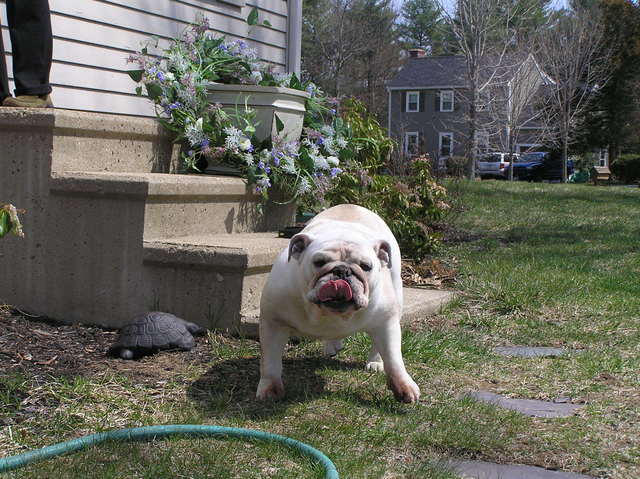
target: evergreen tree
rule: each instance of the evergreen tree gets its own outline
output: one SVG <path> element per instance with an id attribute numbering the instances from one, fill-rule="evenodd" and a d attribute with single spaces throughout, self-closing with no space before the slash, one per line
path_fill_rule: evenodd
<path id="1" fill-rule="evenodd" d="M 609 146 L 609 160 L 613 161 L 621 153 L 630 152 L 640 144 L 640 134 L 637 129 L 640 118 L 640 5 L 631 0 L 597 0 L 605 26 L 606 48 L 613 50 L 611 78 L 601 91 L 597 99 L 585 116 L 585 128 L 581 137 L 580 150 L 587 151 L 596 148 Z"/>
<path id="2" fill-rule="evenodd" d="M 444 53 L 444 40 L 446 23 L 442 17 L 440 8 L 435 0 L 407 0 L 403 5 L 400 13 L 401 21 L 398 28 L 403 45 L 406 49 L 415 48 L 423 48 L 430 54 L 435 55 Z"/>

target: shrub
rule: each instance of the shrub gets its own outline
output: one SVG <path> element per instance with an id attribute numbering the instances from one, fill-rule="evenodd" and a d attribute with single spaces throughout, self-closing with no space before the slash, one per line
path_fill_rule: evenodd
<path id="1" fill-rule="evenodd" d="M 468 158 L 459 156 L 453 156 L 447 159 L 446 164 L 447 175 L 450 176 L 460 178 L 464 176 L 467 168 L 467 166 L 470 160 Z"/>
<path id="2" fill-rule="evenodd" d="M 624 154 L 626 155 L 621 155 L 611 164 L 610 168 L 613 174 L 620 180 L 627 183 L 632 183 L 640 180 L 640 154 Z"/>

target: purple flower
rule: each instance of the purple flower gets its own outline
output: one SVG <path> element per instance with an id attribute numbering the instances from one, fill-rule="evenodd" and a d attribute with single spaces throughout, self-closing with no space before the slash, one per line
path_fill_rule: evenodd
<path id="1" fill-rule="evenodd" d="M 336 109 L 331 109 L 330 112 L 333 116 L 334 115 L 337 113 Z"/>
<path id="2" fill-rule="evenodd" d="M 193 150 L 189 150 L 187 153 L 189 157 L 192 157 L 193 156 L 195 152 Z"/>
<path id="3" fill-rule="evenodd" d="M 203 141 L 202 139 L 201 145 L 200 143 L 201 148 L 208 148 L 210 143 L 208 139 L 204 139 Z"/>
<path id="4" fill-rule="evenodd" d="M 330 176 L 333 178 L 335 178 L 338 174 L 342 172 L 341 168 L 335 167 L 330 170 Z"/>
<path id="5" fill-rule="evenodd" d="M 163 82 L 167 79 L 162 71 L 158 71 L 156 74 L 157 79 Z"/>

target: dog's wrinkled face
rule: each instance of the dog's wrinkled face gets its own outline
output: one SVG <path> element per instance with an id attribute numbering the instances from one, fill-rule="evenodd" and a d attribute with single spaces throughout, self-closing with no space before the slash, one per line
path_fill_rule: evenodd
<path id="1" fill-rule="evenodd" d="M 390 247 L 386 241 L 365 244 L 339 240 L 315 244 L 310 236 L 303 233 L 292 237 L 289 249 L 289 261 L 293 258 L 299 261 L 303 271 L 304 278 L 307 282 L 306 299 L 322 308 L 328 313 L 347 315 L 368 306 L 370 286 L 380 272 L 381 268 L 390 266 Z"/>

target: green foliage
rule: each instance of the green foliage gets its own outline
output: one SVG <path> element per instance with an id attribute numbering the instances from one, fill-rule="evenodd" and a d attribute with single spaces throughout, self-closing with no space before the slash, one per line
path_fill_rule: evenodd
<path id="1" fill-rule="evenodd" d="M 431 161 L 426 157 L 417 158 L 410 163 L 407 176 L 395 176 L 385 173 L 389 159 L 396 145 L 372 114 L 368 112 L 363 103 L 354 99 L 344 100 L 341 117 L 334 122 L 336 132 L 349 139 L 348 144 L 340 158 L 341 173 L 315 203 L 303 202 L 301 208 L 308 211 L 317 211 L 325 207 L 346 203 L 360 205 L 377 213 L 386 221 L 399 243 L 403 254 L 412 258 L 421 259 L 434 250 L 438 242 L 438 234 L 431 229 L 432 224 L 440 220 L 448 207 L 446 189 L 437 184 L 431 173 Z"/>
<path id="2" fill-rule="evenodd" d="M 431 54 L 444 54 L 442 42 L 446 23 L 441 14 L 439 6 L 435 0 L 406 0 L 402 6 L 400 14 L 401 21 L 398 27 L 403 42 L 406 48 L 422 48 L 426 50 Z"/>
<path id="3" fill-rule="evenodd" d="M 461 178 L 465 176 L 466 170 L 470 160 L 468 158 L 460 156 L 453 156 L 448 158 L 446 164 L 447 171 L 447 175 L 452 177 Z"/>
<path id="4" fill-rule="evenodd" d="M 613 174 L 622 181 L 628 183 L 632 183 L 640 180 L 640 154 L 627 154 L 619 156 L 612 164 L 610 168 Z"/>
<path id="5" fill-rule="evenodd" d="M 0 239 L 10 233 L 20 237 L 24 236 L 22 228 L 18 215 L 18 213 L 25 213 L 21 210 L 18 210 L 10 204 L 0 206 Z"/>

